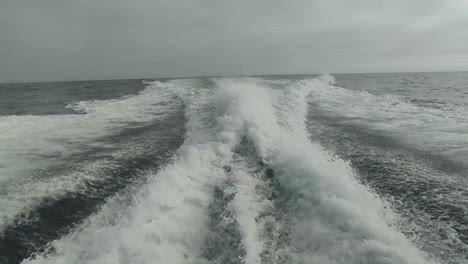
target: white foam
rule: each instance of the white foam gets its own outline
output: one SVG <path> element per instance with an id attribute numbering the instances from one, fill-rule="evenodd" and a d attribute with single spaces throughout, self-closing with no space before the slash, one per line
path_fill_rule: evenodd
<path id="1" fill-rule="evenodd" d="M 56 253 L 52 257 L 39 256 L 35 259 L 25 261 L 25 263 L 178 263 L 194 262 L 199 258 L 204 235 L 206 231 L 207 216 L 206 211 L 213 197 L 213 186 L 225 178 L 224 165 L 229 164 L 232 157 L 232 149 L 237 143 L 242 124 L 237 122 L 235 106 L 231 106 L 228 98 L 212 96 L 210 90 L 199 90 L 183 93 L 190 95 L 186 115 L 188 120 L 186 139 L 173 163 L 151 177 L 149 184 L 138 195 L 134 204 L 130 207 L 116 224 L 111 226 L 95 226 L 96 221 L 91 220 L 75 233 L 55 243 Z"/>
<path id="2" fill-rule="evenodd" d="M 98 139 L 118 132 L 125 128 L 142 125 L 163 118 L 169 113 L 181 105 L 177 100 L 173 100 L 173 94 L 153 83 L 139 94 L 119 99 L 78 102 L 68 106 L 84 114 L 76 115 L 21 116 L 10 116 L 0 117 L 0 227 L 14 219 L 19 212 L 25 213 L 44 198 L 59 195 L 67 191 L 76 191 L 83 187 L 85 180 L 99 180 L 96 175 L 103 168 L 115 166 L 109 161 L 104 159 L 82 164 L 77 170 L 67 171 L 62 175 L 50 176 L 46 169 L 59 165 L 72 155 L 82 152 L 94 147 L 107 147 L 104 142 L 99 143 Z M 115 155 L 130 155 L 137 150 L 130 147 L 120 151 L 113 151 Z"/>
<path id="3" fill-rule="evenodd" d="M 233 182 L 233 185 L 230 191 L 235 194 L 233 201 L 229 205 L 230 209 L 238 222 L 242 238 L 241 242 L 246 251 L 246 255 L 243 261 L 247 264 L 252 264 L 261 263 L 261 253 L 266 249 L 262 237 L 262 231 L 264 223 L 258 219 L 260 215 L 265 209 L 273 207 L 272 203 L 260 194 L 258 189 L 262 183 L 257 175 L 247 169 L 241 160 L 238 165 L 232 168 L 233 170 L 231 174 Z"/>
<path id="4" fill-rule="evenodd" d="M 275 113 L 268 90 L 251 82 L 231 81 L 218 82 L 224 89 L 237 94 L 248 130 L 247 135 L 257 146 L 261 155 L 274 170 L 276 176 L 292 197 L 288 203 L 288 212 L 292 241 L 299 253 L 296 257 L 308 263 L 428 263 L 423 254 L 417 249 L 401 234 L 391 227 L 393 219 L 390 212 L 384 208 L 384 204 L 364 187 L 358 184 L 353 176 L 353 172 L 347 163 L 337 160 L 332 160 L 306 137 L 300 137 L 290 129 L 284 129 L 278 125 Z M 304 111 L 296 111 L 291 107 L 292 112 L 287 114 L 288 118 L 297 118 L 291 124 L 297 124 L 305 121 Z"/>
<path id="5" fill-rule="evenodd" d="M 468 141 L 468 134 L 463 132 L 468 130 L 468 108 L 460 106 L 445 106 L 441 108 L 422 107 L 413 103 L 402 96 L 390 94 L 377 95 L 366 91 L 351 90 L 331 85 L 316 85 L 316 80 L 304 80 L 295 84 L 302 87 L 308 87 L 311 91 L 310 102 L 317 105 L 319 109 L 328 115 L 339 117 L 341 121 L 359 125 L 386 133 L 394 134 L 405 142 L 427 150 L 445 154 L 456 160 L 466 163 L 468 156 L 468 146 L 459 143 Z"/>
<path id="6" fill-rule="evenodd" d="M 423 254 L 391 226 L 393 222 L 392 214 L 379 199 L 356 181 L 349 164 L 339 160 L 334 160 L 308 139 L 301 122 L 305 122 L 305 104 L 291 105 L 287 107 L 274 107 L 275 97 L 268 88 L 261 85 L 253 79 L 215 79 L 220 92 L 216 95 L 209 89 L 184 90 L 188 106 L 186 114 L 188 121 L 186 139 L 173 163 L 151 177 L 149 184 L 138 193 L 133 204 L 123 212 L 117 220 L 110 224 L 103 224 L 95 218 L 106 218 L 107 211 L 103 210 L 70 235 L 52 244 L 55 249 L 54 254 L 24 261 L 26 263 L 207 263 L 201 256 L 204 235 L 207 231 L 207 209 L 213 197 L 213 187 L 227 178 L 222 166 L 232 163 L 233 155 L 232 149 L 237 145 L 241 136 L 246 135 L 256 146 L 258 152 L 265 162 L 274 169 L 276 178 L 281 184 L 286 205 L 282 210 L 289 227 L 291 242 L 291 254 L 301 263 L 428 263 Z M 230 205 L 237 218 L 246 252 L 244 263 L 259 263 L 264 244 L 260 235 L 262 226 L 255 219 L 266 206 L 255 188 L 258 179 L 241 165 L 233 167 L 234 187 L 236 195 Z M 285 91 L 303 96 L 303 92 Z M 300 96 L 285 96 L 299 100 Z M 277 121 L 283 117 L 283 126 Z"/>
<path id="7" fill-rule="evenodd" d="M 167 105 L 161 105 L 162 101 L 171 103 L 172 95 L 155 86 L 150 86 L 139 94 L 120 99 L 78 102 L 67 106 L 84 114 L 80 115 L 19 116 L 8 116 L 0 117 L 0 171 L 0 182 L 21 174 L 14 171 L 22 172 L 24 167 L 44 165 L 43 158 L 72 155 L 81 146 L 91 146 L 96 139 L 116 132 L 131 125 L 137 125 L 163 117 L 171 107 Z"/>

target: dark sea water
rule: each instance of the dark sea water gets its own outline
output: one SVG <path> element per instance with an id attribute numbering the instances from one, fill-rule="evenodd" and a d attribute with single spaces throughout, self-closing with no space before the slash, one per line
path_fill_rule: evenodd
<path id="1" fill-rule="evenodd" d="M 468 73 L 394 73 L 390 74 L 344 74 L 332 76 L 268 76 L 264 77 L 94 81 L 14 84 L 0 84 L 0 263 L 308 263 L 468 263 Z"/>

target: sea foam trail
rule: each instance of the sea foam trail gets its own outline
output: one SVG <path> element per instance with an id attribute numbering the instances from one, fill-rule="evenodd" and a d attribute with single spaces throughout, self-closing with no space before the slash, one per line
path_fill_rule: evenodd
<path id="1" fill-rule="evenodd" d="M 263 241 L 260 238 L 259 229 L 255 219 L 259 216 L 259 212 L 268 204 L 268 201 L 262 200 L 262 197 L 256 194 L 255 186 L 258 185 L 257 179 L 247 172 L 240 168 L 236 168 L 233 174 L 235 178 L 235 190 L 236 194 L 232 205 L 237 217 L 237 220 L 239 224 L 242 236 L 242 242 L 246 250 L 246 255 L 243 263 L 249 264 L 260 263 L 261 254 L 264 249 Z"/>
<path id="2" fill-rule="evenodd" d="M 376 94 L 363 90 L 353 90 L 332 85 L 326 86 L 317 86 L 315 79 L 301 81 L 296 85 L 310 88 L 312 95 L 309 100 L 325 115 L 332 118 L 338 118 L 342 124 L 352 124 L 364 127 L 369 130 L 373 130 L 395 135 L 409 145 L 415 146 L 438 155 L 443 154 L 451 159 L 468 165 L 468 149 L 465 144 L 459 143 L 468 141 L 468 117 L 468 107 L 462 104 L 458 105 L 448 103 L 440 104 L 435 107 L 424 106 L 415 102 L 416 98 L 409 98 L 395 94 Z"/>
<path id="3" fill-rule="evenodd" d="M 116 148 L 121 143 L 110 146 L 102 139 L 119 133 L 125 129 L 144 126 L 164 119 L 180 109 L 180 101 L 172 100 L 174 95 L 156 83 L 150 85 L 139 94 L 111 100 L 81 101 L 68 106 L 83 114 L 71 115 L 27 116 L 10 116 L 0 117 L 0 229 L 9 224 L 20 214 L 26 214 L 45 198 L 53 198 L 68 192 L 86 192 L 86 182 L 105 181 L 108 174 L 99 172 L 117 166 L 107 159 L 100 159 L 89 162 L 78 162 L 74 156 L 91 150 Z M 124 149 L 111 152 L 118 159 L 123 160 L 122 156 L 131 156 L 143 152 L 133 146 L 129 146 Z M 51 172 L 56 167 L 61 168 L 58 176 Z M 74 164 L 81 165 L 77 168 L 73 168 Z"/>
<path id="4" fill-rule="evenodd" d="M 92 219 L 77 231 L 59 241 L 53 243 L 54 254 L 49 256 L 38 256 L 33 259 L 23 261 L 27 263 L 169 263 L 185 263 L 196 262 L 200 258 L 203 239 L 207 225 L 207 208 L 213 196 L 213 186 L 224 179 L 225 173 L 223 168 L 232 158 L 232 148 L 237 144 L 239 132 L 243 127 L 236 115 L 238 111 L 225 98 L 214 96 L 209 89 L 192 89 L 188 87 L 180 88 L 191 81 L 176 81 L 165 85 L 173 88 L 172 90 L 187 101 L 187 132 L 185 141 L 173 163 L 151 177 L 150 181 L 135 199 L 135 203 L 125 211 L 114 225 L 94 226 L 96 221 Z"/>
<path id="5" fill-rule="evenodd" d="M 289 97 L 299 108 L 291 107 L 279 110 L 283 115 L 295 120 L 290 121 L 291 126 L 283 127 L 279 126 L 269 90 L 251 81 L 245 82 L 237 80 L 218 80 L 218 86 L 232 94 L 236 94 L 241 105 L 239 109 L 247 128 L 247 135 L 256 145 L 261 156 L 273 169 L 282 187 L 288 193 L 282 194 L 286 204 L 285 210 L 290 223 L 291 239 L 296 254 L 296 261 L 310 263 L 428 263 L 423 254 L 417 249 L 401 234 L 391 227 L 392 221 L 390 217 L 391 213 L 384 209 L 384 204 L 364 187 L 356 182 L 352 170 L 347 163 L 337 160 L 332 160 L 318 147 L 306 138 L 293 130 L 306 127 L 296 125 L 305 121 L 303 99 L 303 91 Z M 324 85 L 323 81 L 315 80 L 318 85 Z M 298 87 L 289 87 L 290 90 Z"/>
<path id="6" fill-rule="evenodd" d="M 135 127 L 162 118 L 175 107 L 179 106 L 176 100 L 171 100 L 173 95 L 155 84 L 148 87 L 139 94 L 118 99 L 106 100 L 84 101 L 74 103 L 67 106 L 83 114 L 75 115 L 9 116 L 0 117 L 0 183 L 19 176 L 27 169 L 40 167 L 53 163 L 45 158 L 53 160 L 57 157 L 70 156 L 94 144 L 99 145 L 95 140 L 129 127 Z"/>
<path id="7" fill-rule="evenodd" d="M 115 222 L 109 225 L 96 220 L 105 217 L 106 211 L 101 211 L 68 236 L 52 243 L 53 253 L 24 261 L 24 263 L 207 263 L 203 256 L 204 237 L 209 231 L 208 207 L 212 203 L 214 187 L 224 183 L 231 174 L 235 196 L 226 209 L 232 211 L 238 224 L 245 256 L 235 263 L 262 263 L 262 255 L 266 248 L 262 221 L 257 221 L 262 212 L 273 206 L 284 215 L 282 220 L 288 227 L 290 246 L 284 249 L 289 251 L 288 263 L 428 263 L 423 254 L 392 227 L 392 214 L 385 208 L 385 204 L 356 181 L 352 170 L 346 162 L 332 159 L 317 145 L 311 143 L 305 130 L 305 117 L 308 105 L 303 101 L 308 93 L 307 88 L 289 85 L 284 92 L 275 94 L 267 87 L 256 79 L 214 79 L 216 91 L 209 89 L 190 89 L 193 84 L 190 80 L 166 83 L 173 91 L 186 100 L 187 133 L 186 138 L 173 163 L 154 175 L 149 175 L 150 181 L 138 194 L 133 205 L 123 211 Z M 234 150 L 244 136 L 253 143 L 260 158 L 272 169 L 281 189 L 278 205 L 268 204 L 256 187 L 262 184 L 242 161 L 234 161 Z M 278 106 L 280 96 L 293 102 L 284 106 Z M 280 258 L 272 258 L 264 263 L 285 263 Z M 327 81 L 316 79 L 316 85 L 328 85 Z M 232 170 L 226 169 L 226 165 L 230 165 Z"/>

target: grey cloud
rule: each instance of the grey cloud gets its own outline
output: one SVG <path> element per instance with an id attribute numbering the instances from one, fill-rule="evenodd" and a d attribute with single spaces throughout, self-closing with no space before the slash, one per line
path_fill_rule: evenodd
<path id="1" fill-rule="evenodd" d="M 80 1 L 62 0 L 3 0 L 0 5 L 0 82 L 150 77 L 294 73 L 468 70 L 468 50 L 465 46 L 468 41 L 468 2 L 461 0 L 416 0 L 412 1 L 398 0 L 391 1 L 375 0 L 296 0 L 290 1 L 268 0 L 201 0 L 197 1 L 171 0 L 84 0 Z"/>

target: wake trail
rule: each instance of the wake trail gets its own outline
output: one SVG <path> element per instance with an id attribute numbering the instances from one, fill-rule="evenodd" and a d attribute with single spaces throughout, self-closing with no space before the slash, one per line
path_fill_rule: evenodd
<path id="1" fill-rule="evenodd" d="M 119 212 L 117 219 L 110 224 L 106 220 L 114 209 L 110 204 L 69 235 L 51 244 L 52 254 L 39 254 L 23 263 L 225 263 L 382 263 L 430 263 L 431 261 L 394 227 L 394 216 L 385 203 L 357 181 L 349 164 L 328 154 L 318 145 L 310 142 L 305 123 L 308 107 L 306 100 L 314 86 L 327 87 L 333 80 L 328 75 L 306 83 L 288 82 L 282 91 L 273 89 L 269 84 L 253 78 L 215 79 L 202 83 L 196 80 L 179 80 L 157 84 L 169 89 L 185 102 L 186 131 L 185 140 L 171 163 L 157 173 L 148 175 L 149 181 L 135 196 L 132 204 Z"/>
<path id="2" fill-rule="evenodd" d="M 85 167 L 82 170 L 83 178 L 77 189 L 66 188 L 68 181 L 60 182 L 62 191 L 48 189 L 42 197 L 35 196 L 35 200 L 27 189 L 47 185 L 51 182 L 40 182 L 23 186 L 24 195 L 35 202 L 26 208 L 25 198 L 18 193 L 14 193 L 12 198 L 19 200 L 22 198 L 23 208 L 17 208 L 20 213 L 13 215 L 0 232 L 0 248 L 2 263 L 18 263 L 23 259 L 29 257 L 32 253 L 44 250 L 48 243 L 67 233 L 87 217 L 94 213 L 108 198 L 145 181 L 144 172 L 157 170 L 172 159 L 170 155 L 181 143 L 181 137 L 183 133 L 183 125 L 179 124 L 183 122 L 183 116 L 175 114 L 168 119 L 150 127 L 147 131 L 140 131 L 136 134 L 137 139 L 131 141 L 132 148 L 126 148 L 125 155 L 120 156 L 116 153 L 112 153 L 112 157 L 101 158 L 92 168 L 86 171 L 85 163 L 79 164 Z M 145 144 L 147 139 L 158 145 L 157 149 L 145 147 L 145 151 L 132 151 L 136 146 Z M 59 178 L 73 177 L 66 174 Z M 174 126 L 168 130 L 165 126 Z M 54 181 L 59 182 L 55 177 Z M 75 169 L 74 173 L 79 173 Z"/>
<path id="3" fill-rule="evenodd" d="M 2 141 L 0 148 L 0 232 L 25 216 L 45 202 L 54 201 L 71 193 L 89 195 L 95 186 L 106 185 L 112 176 L 125 169 L 121 165 L 136 157 L 146 155 L 155 148 L 143 148 L 140 137 L 151 137 L 158 133 L 162 139 L 155 144 L 164 144 L 163 139 L 167 137 L 163 133 L 180 135 L 178 120 L 181 106 L 179 101 L 174 98 L 172 94 L 157 85 L 151 85 L 137 95 L 127 96 L 119 99 L 76 102 L 68 106 L 81 113 L 70 115 L 29 116 L 12 116 L 0 117 L 0 137 Z M 173 126 L 175 131 L 169 132 L 162 128 Z M 140 133 L 149 127 L 154 130 L 147 133 Z M 138 142 L 126 142 L 128 137 Z M 177 148 L 177 142 L 172 147 Z"/>
<path id="4" fill-rule="evenodd" d="M 167 83 L 182 98 L 187 100 L 186 119 L 186 138 L 172 164 L 152 175 L 148 183 L 135 198 L 135 203 L 125 211 L 116 224 L 109 226 L 96 226 L 105 215 L 97 215 L 76 232 L 52 244 L 53 254 L 38 255 L 25 263 L 141 263 L 184 263 L 197 261 L 200 257 L 200 249 L 207 226 L 207 209 L 213 196 L 213 188 L 224 176 L 223 166 L 230 163 L 232 156 L 232 149 L 237 140 L 236 134 L 237 124 L 228 116 L 216 114 L 219 110 L 223 113 L 230 112 L 229 105 L 219 105 L 215 110 L 213 107 L 218 99 L 210 89 L 194 89 L 186 87 L 180 91 L 176 90 L 185 84 L 182 82 Z M 96 229 L 100 231 L 96 238 Z M 194 85 L 189 81 L 188 85 Z"/>
<path id="5" fill-rule="evenodd" d="M 385 204 L 355 180 L 354 172 L 346 162 L 334 160 L 324 152 L 320 146 L 311 143 L 301 130 L 305 128 L 305 120 L 307 111 L 305 103 L 299 103 L 305 97 L 303 91 L 293 92 L 290 98 L 298 102 L 297 106 L 278 110 L 274 108 L 272 96 L 268 89 L 251 80 L 242 81 L 236 80 L 220 80 L 216 83 L 230 94 L 234 94 L 242 105 L 239 109 L 247 128 L 246 136 L 253 141 L 261 157 L 273 170 L 284 192 L 282 199 L 285 205 L 283 209 L 288 219 L 291 241 L 294 252 L 295 261 L 311 263 L 321 262 L 344 263 L 425 263 L 429 261 L 406 238 L 392 227 L 391 211 L 385 210 Z M 293 121 L 283 119 L 287 126 L 279 126 L 277 119 L 277 111 Z M 308 89 L 301 85 L 294 84 L 286 89 Z M 327 86 L 326 82 L 316 79 L 316 85 Z"/>

